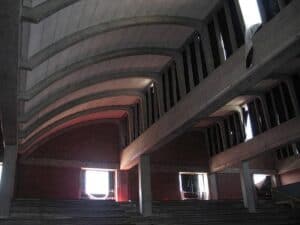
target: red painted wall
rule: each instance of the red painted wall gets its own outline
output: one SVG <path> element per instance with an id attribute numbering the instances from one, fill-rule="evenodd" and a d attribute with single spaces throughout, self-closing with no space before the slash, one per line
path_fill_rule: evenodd
<path id="1" fill-rule="evenodd" d="M 111 163 L 119 163 L 120 157 L 120 141 L 119 132 L 118 128 L 116 124 L 108 123 L 102 123 L 100 124 L 94 124 L 86 126 L 76 128 L 60 135 L 47 142 L 37 149 L 31 156 L 35 158 L 50 158 L 55 159 L 76 160 L 96 162 Z"/>
<path id="2" fill-rule="evenodd" d="M 218 174 L 217 174 L 218 194 L 219 199 L 221 200 L 238 199 L 242 199 L 242 193 L 240 179 L 240 175 L 237 173 L 223 173 L 225 174 L 220 173 Z"/>
<path id="3" fill-rule="evenodd" d="M 151 176 L 152 186 L 152 196 L 153 200 L 158 200 L 156 201 L 163 200 L 180 200 L 179 179 L 179 177 L 178 172 L 161 172 L 157 171 L 159 172 L 152 172 L 152 178 Z"/>
<path id="4" fill-rule="evenodd" d="M 17 169 L 16 197 L 21 198 L 35 198 L 58 199 L 78 199 L 80 196 L 80 169 L 74 168 L 63 168 L 49 167 L 39 166 L 19 165 Z"/>
<path id="5" fill-rule="evenodd" d="M 128 175 L 128 171 L 118 171 L 117 177 L 118 175 L 117 182 L 118 182 L 117 185 L 118 190 L 117 191 L 118 199 L 116 199 L 120 202 L 124 201 L 128 201 L 129 199 L 129 192 Z"/>
<path id="6" fill-rule="evenodd" d="M 203 168 L 204 171 L 208 170 L 208 161 L 209 159 L 205 143 L 204 137 L 202 133 L 198 131 L 192 132 L 187 132 L 159 149 L 151 154 L 151 163 L 156 164 L 166 165 L 187 166 L 195 166 Z"/>
<path id="7" fill-rule="evenodd" d="M 300 182 L 300 169 L 296 169 L 298 170 L 294 170 L 280 175 L 281 183 L 282 185 L 286 185 L 294 183 Z"/>
<path id="8" fill-rule="evenodd" d="M 170 172 L 152 171 L 151 176 L 152 196 L 153 200 L 180 200 L 179 183 L 178 172 Z M 139 199 L 139 192 L 138 175 L 138 171 L 137 167 L 135 167 L 127 172 L 127 184 L 125 178 L 124 171 L 121 179 L 120 177 L 119 180 L 122 180 L 122 186 L 119 187 L 119 201 L 129 201 L 127 200 L 138 201 Z"/>
<path id="9" fill-rule="evenodd" d="M 203 171 L 208 171 L 208 155 L 205 146 L 204 139 L 201 133 L 197 131 L 198 132 L 187 132 L 159 149 L 151 154 L 151 174 L 152 196 L 153 200 L 180 200 L 179 181 L 179 171 L 177 171 L 176 166 L 193 167 L 199 167 Z M 138 171 L 137 166 L 128 171 L 128 200 L 138 201 Z M 163 170 L 164 166 L 170 166 L 167 170 Z M 120 193 L 124 193 L 121 190 Z M 127 188 L 125 184 L 125 189 Z M 174 171 L 171 169 L 174 168 Z"/>

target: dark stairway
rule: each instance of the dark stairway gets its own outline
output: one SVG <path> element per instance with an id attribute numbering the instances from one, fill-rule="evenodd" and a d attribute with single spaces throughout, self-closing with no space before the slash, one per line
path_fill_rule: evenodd
<path id="1" fill-rule="evenodd" d="M 250 213 L 243 207 L 243 203 L 239 201 L 172 201 L 168 202 L 153 202 L 153 217 L 147 219 L 150 224 L 165 225 L 205 225 L 209 224 L 218 225 L 230 225 L 234 224 L 239 225 L 267 225 L 300 224 L 300 216 L 297 210 L 293 210 L 285 206 L 274 205 L 270 202 L 265 202 L 260 204 L 256 214 Z"/>
<path id="2" fill-rule="evenodd" d="M 295 209 L 291 209 L 285 206 L 276 206 L 269 202 L 260 204 L 257 213 L 251 214 L 244 208 L 242 202 L 236 201 L 181 201 L 153 202 L 153 217 L 144 218 L 137 213 L 137 208 L 135 203 L 117 203 L 113 201 L 94 201 L 84 200 L 72 201 L 22 200 L 17 200 L 13 202 L 10 219 L 0 220 L 0 225 L 129 225 L 133 224 L 148 225 L 271 225 L 300 224 L 300 213 Z"/>
<path id="3" fill-rule="evenodd" d="M 59 201 L 45 200 L 15 200 L 12 205 L 10 218 L 4 220 L 0 220 L 0 225 L 132 225 L 130 216 L 137 217 L 136 207 L 130 203 L 119 204 L 114 201 L 102 201 L 80 200 L 63 200 Z"/>

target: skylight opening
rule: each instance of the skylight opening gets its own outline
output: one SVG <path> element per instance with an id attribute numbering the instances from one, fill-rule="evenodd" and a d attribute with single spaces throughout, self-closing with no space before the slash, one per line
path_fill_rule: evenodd
<path id="1" fill-rule="evenodd" d="M 245 25 L 245 28 L 248 29 L 252 26 L 256 24 L 260 24 L 262 23 L 262 19 L 257 1 L 258 0 L 239 0 L 239 4 L 241 9 Z"/>

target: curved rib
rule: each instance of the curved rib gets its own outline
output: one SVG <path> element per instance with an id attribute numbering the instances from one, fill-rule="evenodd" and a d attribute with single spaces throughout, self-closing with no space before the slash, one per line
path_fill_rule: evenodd
<path id="1" fill-rule="evenodd" d="M 120 105 L 116 105 L 114 106 L 106 106 L 89 109 L 81 111 L 75 113 L 58 120 L 42 129 L 33 136 L 31 137 L 36 137 L 34 136 L 39 135 L 49 131 L 50 130 L 71 120 L 78 118 L 82 116 L 89 115 L 89 114 L 102 112 L 109 111 L 125 111 L 128 113 L 130 106 Z M 21 130 L 19 134 L 19 137 L 22 139 L 26 139 L 32 132 L 40 126 L 31 126 L 24 130 Z"/>
<path id="2" fill-rule="evenodd" d="M 92 76 L 85 80 L 77 82 L 71 86 L 65 87 L 60 88 L 60 92 L 67 94 L 80 89 L 94 84 L 112 80 L 117 79 L 140 77 L 143 77 L 151 79 L 156 82 L 160 73 L 158 72 L 153 72 L 153 68 L 152 70 L 148 69 L 144 70 L 120 71 L 109 72 L 104 74 L 99 74 Z M 28 101 L 37 95 L 41 92 L 45 90 L 51 85 L 59 80 L 64 78 L 65 77 L 60 77 L 60 79 L 51 79 L 51 76 L 44 80 L 43 80 L 35 85 L 35 86 L 27 91 L 20 94 L 19 97 L 20 100 Z"/>
<path id="3" fill-rule="evenodd" d="M 48 106 L 50 105 L 46 102 L 45 103 L 40 105 L 33 110 L 25 114 L 19 118 L 19 122 L 21 123 L 25 123 L 29 121 L 30 119 L 34 118 L 34 121 L 30 124 L 37 124 L 39 125 L 50 119 L 55 116 L 78 105 L 94 100 L 99 99 L 118 96 L 136 96 L 140 98 L 144 97 L 143 96 L 141 90 L 137 89 L 126 89 L 122 90 L 119 90 L 103 92 L 98 93 L 82 97 L 71 101 L 65 104 L 60 106 L 49 112 L 41 116 L 37 117 L 38 113 L 39 113 Z"/>
<path id="4" fill-rule="evenodd" d="M 118 123 L 119 119 L 113 118 L 103 118 L 97 119 L 88 119 L 84 121 L 81 121 L 77 123 L 68 126 L 68 122 L 72 122 L 72 120 L 66 122 L 60 125 L 42 133 L 40 133 L 36 135 L 31 138 L 26 142 L 20 144 L 19 147 L 19 153 L 21 154 L 25 154 L 23 153 L 29 154 L 31 153 L 44 143 L 50 140 L 65 131 L 70 129 L 72 127 L 77 127 L 80 125 L 91 123 L 95 124 L 96 121 L 103 123 Z"/>
<path id="5" fill-rule="evenodd" d="M 91 37 L 99 35 L 108 32 L 120 29 L 136 26 L 163 24 L 177 25 L 190 27 L 196 30 L 200 29 L 203 23 L 201 20 L 194 19 L 185 17 L 161 16 L 146 16 L 144 17 L 136 17 L 116 20 L 111 22 L 102 23 L 94 26 L 89 27 L 83 30 L 78 31 L 72 34 L 61 39 L 55 43 L 51 45 L 40 51 L 31 57 L 28 62 L 21 66 L 25 68 L 31 69 L 45 61 L 60 52 L 73 45 L 77 43 L 85 40 Z"/>

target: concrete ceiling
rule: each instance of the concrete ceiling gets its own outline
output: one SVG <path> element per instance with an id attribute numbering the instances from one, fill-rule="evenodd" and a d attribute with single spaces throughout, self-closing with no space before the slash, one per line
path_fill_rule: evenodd
<path id="1" fill-rule="evenodd" d="M 126 114 L 126 108 L 139 101 L 145 88 L 159 76 L 162 69 L 178 52 L 187 39 L 197 30 L 201 28 L 202 21 L 217 4 L 219 0 L 125 0 L 23 0 L 23 10 L 21 50 L 21 76 L 18 95 L 19 103 L 19 135 L 20 151 L 52 134 L 72 124 L 92 119 L 122 119 Z"/>

